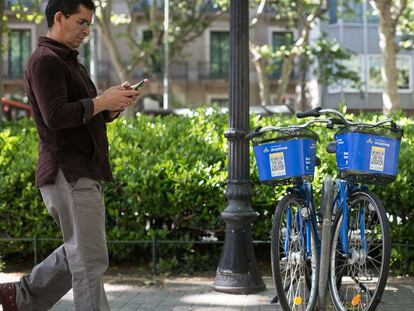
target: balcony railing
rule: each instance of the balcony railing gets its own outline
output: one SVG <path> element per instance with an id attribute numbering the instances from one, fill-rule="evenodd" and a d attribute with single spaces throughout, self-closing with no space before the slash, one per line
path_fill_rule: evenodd
<path id="1" fill-rule="evenodd" d="M 3 79 L 8 80 L 22 80 L 23 78 L 23 72 L 24 68 L 19 69 L 17 68 L 12 68 L 15 70 L 10 70 L 8 61 L 7 60 L 3 60 L 2 77 Z"/>
<path id="2" fill-rule="evenodd" d="M 208 79 L 215 80 L 228 80 L 229 76 L 229 68 L 230 70 L 229 62 L 199 62 L 198 67 L 198 76 L 199 80 L 204 80 Z"/>
<path id="3" fill-rule="evenodd" d="M 139 0 L 141 1 L 137 1 L 137 3 L 133 4 L 132 9 L 133 12 L 142 12 L 147 10 L 150 8 L 151 4 L 152 1 L 148 0 Z M 163 10 L 164 8 L 164 1 L 162 0 L 158 0 L 157 3 L 157 9 L 159 10 Z"/>
<path id="4" fill-rule="evenodd" d="M 132 8 L 133 12 L 144 12 L 144 11 L 148 10 L 151 5 L 151 0 L 140 0 L 134 4 Z M 220 8 L 211 0 L 205 0 L 201 5 L 200 3 L 199 9 L 200 9 L 207 12 L 216 12 L 220 11 Z M 157 9 L 161 12 L 164 8 L 164 0 L 157 0 Z"/>
<path id="5" fill-rule="evenodd" d="M 106 83 L 110 85 L 118 82 L 117 77 L 114 73 L 115 72 L 113 66 L 110 61 L 100 61 L 98 67 L 99 68 L 98 77 L 99 80 Z M 183 61 L 177 62 L 179 61 L 171 63 L 170 67 L 169 78 L 172 80 L 188 80 L 188 62 Z M 161 71 L 150 72 L 145 70 L 141 68 L 139 68 L 133 73 L 132 78 L 135 79 L 154 78 L 154 76 L 158 79 L 163 79 L 163 72 Z"/>
<path id="6" fill-rule="evenodd" d="M 272 72 L 268 73 L 268 78 L 271 80 L 278 80 L 280 78 L 281 74 L 281 70 L 275 70 Z M 292 70 L 291 74 L 290 75 L 290 80 L 295 80 L 295 81 L 299 79 L 299 74 L 296 70 Z"/>
<path id="7" fill-rule="evenodd" d="M 172 79 L 183 80 L 187 80 L 188 78 L 188 62 L 184 61 L 179 61 L 171 63 L 170 68 L 170 78 Z"/>

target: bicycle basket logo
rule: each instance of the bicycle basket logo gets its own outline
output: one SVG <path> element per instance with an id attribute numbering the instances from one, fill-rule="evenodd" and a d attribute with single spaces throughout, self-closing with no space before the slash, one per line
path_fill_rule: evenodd
<path id="1" fill-rule="evenodd" d="M 269 154 L 270 165 L 271 171 L 271 176 L 274 177 L 282 176 L 286 175 L 286 169 L 285 164 L 284 153 L 282 152 L 279 152 L 275 153 Z"/>

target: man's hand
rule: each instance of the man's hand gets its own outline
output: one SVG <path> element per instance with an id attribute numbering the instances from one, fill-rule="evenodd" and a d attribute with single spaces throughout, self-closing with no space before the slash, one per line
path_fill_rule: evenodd
<path id="1" fill-rule="evenodd" d="M 125 85 L 126 81 L 122 85 L 114 86 L 108 89 L 101 95 L 93 99 L 94 107 L 94 115 L 102 111 L 106 110 L 117 113 L 123 110 L 127 107 L 132 105 L 140 94 L 141 92 L 130 89 L 126 89 Z"/>

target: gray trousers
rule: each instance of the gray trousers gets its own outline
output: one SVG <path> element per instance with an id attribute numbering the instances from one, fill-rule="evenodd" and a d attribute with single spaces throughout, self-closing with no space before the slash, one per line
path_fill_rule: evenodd
<path id="1" fill-rule="evenodd" d="M 33 268 L 31 273 L 22 277 L 17 286 L 16 302 L 20 311 L 44 311 L 49 309 L 73 287 L 74 308 L 78 311 L 105 311 L 110 310 L 108 301 L 104 290 L 102 278 L 108 266 L 108 258 L 105 229 L 105 209 L 102 191 L 100 182 L 87 178 L 81 178 L 74 183 L 68 183 L 60 169 L 54 185 L 45 185 L 40 188 L 44 202 L 49 212 L 61 229 L 64 243 L 42 262 Z"/>

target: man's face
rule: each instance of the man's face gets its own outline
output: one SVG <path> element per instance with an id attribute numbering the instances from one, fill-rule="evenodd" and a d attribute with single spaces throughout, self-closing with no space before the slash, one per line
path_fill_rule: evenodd
<path id="1" fill-rule="evenodd" d="M 69 47 L 73 49 L 77 49 L 83 41 L 85 37 L 89 35 L 90 30 L 89 26 L 91 25 L 94 11 L 87 9 L 83 5 L 79 5 L 79 9 L 77 13 L 70 15 L 64 15 L 62 12 L 57 25 L 60 39 L 62 43 Z"/>

